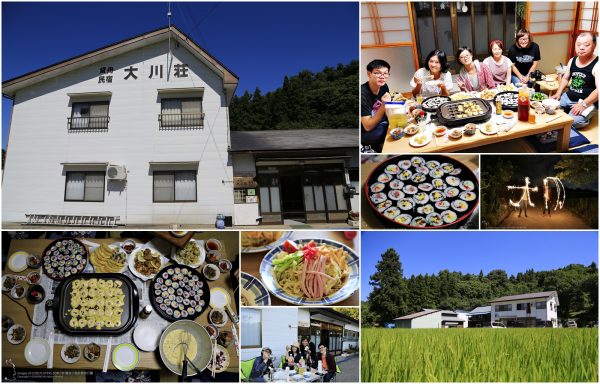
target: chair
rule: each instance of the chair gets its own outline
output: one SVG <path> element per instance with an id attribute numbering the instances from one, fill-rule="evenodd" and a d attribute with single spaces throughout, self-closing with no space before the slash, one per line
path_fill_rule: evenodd
<path id="1" fill-rule="evenodd" d="M 245 382 L 249 381 L 249 378 L 252 370 L 253 364 L 255 359 L 251 359 L 249 360 L 242 360 L 240 366 L 240 373 L 241 379 L 244 383 Z"/>

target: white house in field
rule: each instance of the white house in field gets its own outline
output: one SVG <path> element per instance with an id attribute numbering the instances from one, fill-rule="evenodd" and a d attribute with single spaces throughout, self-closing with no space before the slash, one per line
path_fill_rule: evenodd
<path id="1" fill-rule="evenodd" d="M 98 217 L 117 219 L 117 223 L 135 225 L 213 224 L 218 214 L 234 216 L 233 172 L 228 150 L 230 143 L 228 109 L 238 83 L 238 77 L 174 26 L 166 27 L 119 42 L 3 82 L 2 95 L 13 100 L 12 114 L 2 186 L 2 222 L 25 222 L 27 217 L 49 217 L 59 223 Z"/>
<path id="2" fill-rule="evenodd" d="M 558 327 L 558 314 L 557 314 L 559 303 L 558 295 L 556 291 L 550 291 L 546 292 L 542 292 L 514 295 L 501 297 L 491 301 L 491 322 L 502 322 L 509 327 L 513 326 L 518 327 Z"/>
<path id="3" fill-rule="evenodd" d="M 395 328 L 468 328 L 468 319 L 466 315 L 449 310 L 431 309 L 423 309 L 422 311 L 414 313 L 394 319 Z"/>

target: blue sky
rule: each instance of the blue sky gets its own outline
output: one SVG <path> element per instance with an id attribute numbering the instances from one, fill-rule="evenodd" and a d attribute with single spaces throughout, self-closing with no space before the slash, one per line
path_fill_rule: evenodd
<path id="1" fill-rule="evenodd" d="M 257 85 L 263 93 L 273 90 L 281 85 L 285 75 L 294 75 L 303 70 L 320 71 L 326 66 L 334 67 L 339 63 L 345 64 L 358 59 L 359 41 L 358 3 L 261 3 L 171 2 L 172 22 L 241 78 L 236 94 L 241 94 L 246 90 L 253 92 Z M 4 3 L 2 5 L 2 77 L 3 81 L 75 56 L 167 25 L 168 2 L 104 3 Z M 2 142 L 5 149 L 9 122 L 11 101 L 3 97 L 2 106 Z"/>
<path id="2" fill-rule="evenodd" d="M 362 232 L 361 245 L 361 299 L 366 300 L 370 291 L 369 278 L 375 271 L 375 266 L 381 255 L 389 248 L 393 248 L 399 253 L 405 276 L 436 273 L 444 269 L 466 273 L 479 273 L 480 269 L 485 273 L 495 269 L 503 269 L 510 275 L 532 268 L 536 271 L 560 268 L 573 263 L 588 265 L 592 262 L 598 262 L 598 233 L 593 231 L 536 231 L 496 231 L 476 232 L 432 231 L 420 232 L 398 231 L 374 232 Z"/>

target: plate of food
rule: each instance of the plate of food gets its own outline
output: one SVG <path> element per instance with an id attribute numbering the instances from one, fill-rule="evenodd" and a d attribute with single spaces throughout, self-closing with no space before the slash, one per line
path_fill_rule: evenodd
<path id="1" fill-rule="evenodd" d="M 60 281 L 72 275 L 80 273 L 84 270 L 87 264 L 88 252 L 84 244 L 79 240 L 71 238 L 62 238 L 54 241 L 47 246 L 42 255 L 43 259 L 43 271 L 49 277 L 54 280 Z"/>
<path id="2" fill-rule="evenodd" d="M 206 254 L 204 247 L 204 240 L 198 240 L 192 239 L 187 242 L 183 248 L 172 247 L 171 258 L 179 264 L 190 266 L 192 268 L 197 268 L 203 264 L 205 260 Z"/>
<path id="3" fill-rule="evenodd" d="M 211 324 L 219 328 L 224 326 L 227 322 L 228 321 L 228 317 L 225 311 L 225 310 L 218 308 L 213 308 L 209 313 L 209 320 Z"/>
<path id="4" fill-rule="evenodd" d="M 492 101 L 496 95 L 497 91 L 495 90 L 489 89 L 485 89 L 487 90 L 484 90 L 479 93 L 479 97 L 487 101 Z"/>
<path id="5" fill-rule="evenodd" d="M 243 306 L 270 306 L 271 302 L 270 295 L 268 291 L 261 281 L 253 276 L 243 272 L 241 274 L 241 302 Z"/>
<path id="6" fill-rule="evenodd" d="M 450 98 L 452 101 L 456 101 L 470 98 L 473 96 L 467 92 L 461 91 L 451 95 Z"/>
<path id="7" fill-rule="evenodd" d="M 119 273 L 124 271 L 127 267 L 127 261 L 128 255 L 124 249 L 122 248 L 120 243 L 114 243 L 110 245 L 102 244 L 93 250 L 90 255 L 90 261 L 94 267 L 95 273 Z"/>
<path id="8" fill-rule="evenodd" d="M 161 336 L 159 343 L 159 347 L 160 357 L 169 370 L 177 375 L 181 375 L 184 355 L 185 350 L 181 345 L 182 340 L 188 344 L 187 353 L 187 357 L 201 372 L 207 367 L 211 359 L 212 343 L 209 335 L 205 328 L 196 322 L 188 320 L 181 320 L 172 323 L 165 329 Z M 188 369 L 188 376 L 192 376 L 196 374 L 196 370 Z"/>
<path id="9" fill-rule="evenodd" d="M 409 140 L 409 144 L 414 147 L 422 147 L 427 145 L 432 140 L 432 136 L 431 134 L 426 132 L 422 132 L 422 133 L 417 134 L 414 136 Z"/>
<path id="10" fill-rule="evenodd" d="M 488 123 L 482 124 L 479 125 L 479 129 L 483 134 L 488 135 L 493 135 L 498 133 L 498 129 L 497 125 L 490 121 Z"/>
<path id="11" fill-rule="evenodd" d="M 228 351 L 221 345 L 217 344 L 214 350 L 214 355 L 209 362 L 207 367 L 210 371 L 214 371 L 214 373 L 220 373 L 225 371 L 229 367 L 230 361 L 230 357 Z M 214 367 L 212 366 L 214 361 Z"/>
<path id="12" fill-rule="evenodd" d="M 289 231 L 243 231 L 241 234 L 241 253 L 250 253 L 265 252 L 270 250 L 287 240 L 293 233 Z"/>
<path id="13" fill-rule="evenodd" d="M 530 100 L 533 101 L 542 101 L 548 98 L 549 97 L 545 94 L 540 92 L 535 92 L 530 95 Z"/>
<path id="14" fill-rule="evenodd" d="M 148 244 L 135 249 L 128 258 L 128 265 L 131 272 L 137 277 L 145 281 L 154 278 L 156 274 L 168 260 L 156 249 Z"/>
<path id="15" fill-rule="evenodd" d="M 299 239 L 292 245 L 276 247 L 265 255 L 260 265 L 259 271 L 263 283 L 272 294 L 282 300 L 295 305 L 331 305 L 350 297 L 359 287 L 359 257 L 352 249 L 343 244 L 327 239 Z"/>
<path id="16" fill-rule="evenodd" d="M 17 276 L 6 274 L 2 276 L 2 291 L 9 292 L 11 291 L 13 287 L 17 284 L 18 280 L 17 281 Z"/>
<path id="17" fill-rule="evenodd" d="M 18 344 L 22 343 L 25 339 L 27 334 L 24 326 L 20 324 L 14 324 L 8 329 L 7 334 L 7 338 L 10 344 Z"/>
<path id="18" fill-rule="evenodd" d="M 94 343 L 88 343 L 84 348 L 83 355 L 87 360 L 92 362 L 97 360 L 100 356 L 101 352 L 101 348 L 98 344 Z"/>
<path id="19" fill-rule="evenodd" d="M 404 129 L 404 134 L 411 136 L 419 132 L 419 128 L 417 125 L 413 124 L 408 124 Z"/>
<path id="20" fill-rule="evenodd" d="M 82 355 L 80 346 L 75 343 L 69 343 L 62 346 L 61 352 L 61 356 L 64 361 L 69 364 L 72 364 L 78 361 Z"/>

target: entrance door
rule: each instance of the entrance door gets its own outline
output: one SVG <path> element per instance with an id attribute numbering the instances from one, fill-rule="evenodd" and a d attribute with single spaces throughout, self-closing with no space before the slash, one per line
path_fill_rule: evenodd
<path id="1" fill-rule="evenodd" d="M 280 178 L 281 198 L 283 218 L 302 222 L 306 222 L 306 218 L 304 202 L 304 197 L 301 173 L 299 172 L 280 174 Z"/>

